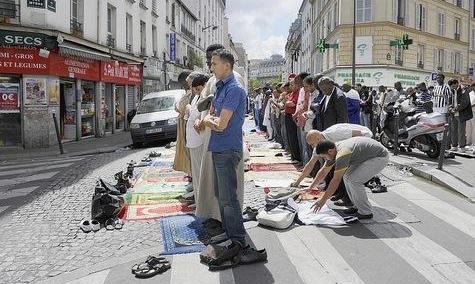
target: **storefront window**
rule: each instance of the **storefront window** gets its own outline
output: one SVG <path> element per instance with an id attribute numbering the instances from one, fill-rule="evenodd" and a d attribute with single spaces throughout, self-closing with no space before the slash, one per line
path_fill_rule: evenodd
<path id="1" fill-rule="evenodd" d="M 96 96 L 95 92 L 94 83 L 90 82 L 83 81 L 81 91 L 82 100 L 81 107 L 81 131 L 82 137 L 94 135 L 95 131 L 95 96 Z"/>
<path id="2" fill-rule="evenodd" d="M 76 110 L 75 87 L 75 83 L 69 82 L 61 82 L 60 87 L 60 105 L 61 121 L 60 121 L 62 133 L 62 138 L 66 140 L 71 140 L 76 139 Z"/>
<path id="3" fill-rule="evenodd" d="M 116 108 L 116 129 L 124 129 L 125 125 L 124 126 L 125 118 L 125 86 L 116 86 L 116 99 L 115 101 L 116 105 L 115 110 Z"/>
<path id="4" fill-rule="evenodd" d="M 102 116 L 105 120 L 105 131 L 107 132 L 111 132 L 112 130 L 113 115 L 112 110 L 112 84 L 105 84 L 105 98 L 102 98 L 101 107 Z"/>
<path id="5" fill-rule="evenodd" d="M 21 124 L 20 101 L 20 86 L 18 78 L 0 77 L 0 147 L 17 146 L 21 145 Z"/>

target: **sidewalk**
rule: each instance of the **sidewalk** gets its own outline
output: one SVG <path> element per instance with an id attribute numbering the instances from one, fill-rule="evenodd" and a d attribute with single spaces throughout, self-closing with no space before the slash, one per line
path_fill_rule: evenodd
<path id="1" fill-rule="evenodd" d="M 47 148 L 26 149 L 20 148 L 0 148 L 0 162 L 6 160 L 6 161 L 13 160 L 22 160 L 52 156 L 77 156 L 112 152 L 120 148 L 126 147 L 132 144 L 130 133 L 125 131 L 114 134 L 109 134 L 102 138 L 90 138 L 78 141 L 68 142 L 63 144 L 64 154 L 60 155 L 59 145 L 53 145 Z"/>
<path id="2" fill-rule="evenodd" d="M 466 158 L 457 156 L 455 159 L 445 159 L 442 171 L 437 169 L 438 161 L 436 160 L 429 159 L 422 154 L 416 153 L 412 153 L 400 153 L 397 157 L 391 154 L 390 161 L 395 164 L 404 167 L 409 167 L 413 174 L 436 183 L 459 193 L 467 198 L 471 202 L 475 202 L 475 159 Z"/>

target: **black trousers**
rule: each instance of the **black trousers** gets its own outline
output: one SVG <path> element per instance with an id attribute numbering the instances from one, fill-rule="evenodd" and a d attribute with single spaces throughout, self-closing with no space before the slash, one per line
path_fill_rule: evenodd
<path id="1" fill-rule="evenodd" d="M 291 154 L 292 161 L 293 160 L 301 161 L 300 148 L 298 140 L 297 131 L 297 126 L 295 122 L 294 122 L 291 114 L 285 114 L 285 122 L 287 134 L 288 142 Z"/>
<path id="2" fill-rule="evenodd" d="M 335 196 L 336 196 L 344 202 L 347 203 L 351 202 L 351 201 L 347 193 L 345 185 L 343 179 L 342 179 L 339 185 L 337 190 L 334 195 Z M 334 167 L 333 167 L 328 174 L 325 179 L 326 185 L 326 187 L 328 187 L 334 175 Z"/>

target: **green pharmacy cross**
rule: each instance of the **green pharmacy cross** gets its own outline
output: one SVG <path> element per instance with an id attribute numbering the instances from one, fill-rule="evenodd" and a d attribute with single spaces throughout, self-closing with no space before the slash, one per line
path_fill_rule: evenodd
<path id="1" fill-rule="evenodd" d="M 403 47 L 403 50 L 408 50 L 409 45 L 413 44 L 413 39 L 410 39 L 408 34 L 404 34 L 402 38 L 393 40 L 390 41 L 390 45 L 391 47 L 394 46 Z"/>
<path id="2" fill-rule="evenodd" d="M 315 46 L 318 51 L 323 54 L 324 53 L 326 49 L 331 48 L 339 49 L 339 45 L 338 43 L 334 44 L 330 44 L 326 43 L 325 39 L 320 39 L 316 46 Z"/>

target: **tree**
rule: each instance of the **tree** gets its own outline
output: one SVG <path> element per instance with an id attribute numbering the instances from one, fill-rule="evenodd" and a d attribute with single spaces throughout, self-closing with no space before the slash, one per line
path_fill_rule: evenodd
<path id="1" fill-rule="evenodd" d="M 251 92 L 255 89 L 260 88 L 261 86 L 261 82 L 259 80 L 255 79 L 252 79 L 252 77 L 249 81 L 249 87 Z"/>

